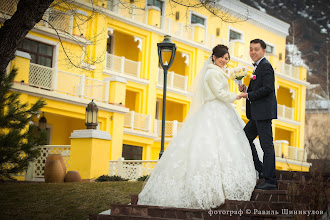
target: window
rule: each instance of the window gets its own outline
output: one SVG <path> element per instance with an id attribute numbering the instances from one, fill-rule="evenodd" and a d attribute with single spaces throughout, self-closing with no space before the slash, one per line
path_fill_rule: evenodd
<path id="1" fill-rule="evenodd" d="M 148 0 L 147 3 L 148 6 L 153 6 L 158 7 L 162 12 L 162 1 L 158 0 Z"/>
<path id="2" fill-rule="evenodd" d="M 204 25 L 205 23 L 205 19 L 198 16 L 194 14 L 191 14 L 191 24 L 199 24 Z"/>
<path id="3" fill-rule="evenodd" d="M 29 53 L 31 56 L 31 61 L 29 62 L 33 63 L 49 67 L 52 67 L 53 53 L 53 46 L 35 41 L 28 39 L 24 39 L 20 44 L 18 50 Z"/>
<path id="4" fill-rule="evenodd" d="M 108 53 L 112 53 L 113 52 L 112 43 L 113 37 L 110 35 L 108 35 L 107 42 L 107 51 Z"/>
<path id="5" fill-rule="evenodd" d="M 232 30 L 230 30 L 230 39 L 228 40 L 236 40 L 236 39 L 240 40 L 242 38 L 242 34 L 239 33 Z"/>
<path id="6" fill-rule="evenodd" d="M 142 160 L 142 147 L 130 145 L 123 144 L 122 158 L 123 156 L 125 159 L 126 160 Z"/>
<path id="7" fill-rule="evenodd" d="M 271 53 L 271 55 L 274 51 L 274 47 L 269 45 L 266 45 L 266 53 Z"/>

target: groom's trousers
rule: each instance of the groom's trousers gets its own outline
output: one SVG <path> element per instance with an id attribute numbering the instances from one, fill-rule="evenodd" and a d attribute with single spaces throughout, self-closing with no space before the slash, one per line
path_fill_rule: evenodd
<path id="1" fill-rule="evenodd" d="M 245 132 L 250 144 L 252 152 L 254 163 L 256 169 L 259 173 L 263 173 L 264 179 L 265 177 L 265 182 L 272 184 L 277 184 L 275 170 L 275 153 L 273 141 L 272 130 L 272 120 L 255 120 L 251 119 L 246 125 L 244 129 Z M 253 142 L 258 135 L 259 137 L 261 147 L 264 153 L 263 160 L 263 164 L 259 159 L 256 148 Z"/>

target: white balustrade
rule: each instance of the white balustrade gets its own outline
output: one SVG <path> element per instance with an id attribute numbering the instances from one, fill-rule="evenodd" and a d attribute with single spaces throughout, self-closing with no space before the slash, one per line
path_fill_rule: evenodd
<path id="1" fill-rule="evenodd" d="M 179 122 L 176 120 L 172 121 L 165 121 L 165 136 L 168 137 L 175 137 L 181 128 L 182 128 L 183 124 L 184 123 Z M 155 127 L 154 133 L 159 137 L 161 136 L 162 132 L 162 121 L 160 120 L 155 119 L 154 124 L 154 129 Z"/>
<path id="2" fill-rule="evenodd" d="M 276 158 L 277 157 L 281 157 L 282 156 L 281 153 L 282 147 L 280 142 L 275 141 L 274 143 L 275 153 Z"/>
<path id="3" fill-rule="evenodd" d="M 170 88 L 178 89 L 180 90 L 187 91 L 187 84 L 188 78 L 187 76 L 179 75 L 172 71 L 168 71 L 167 85 L 169 89 Z M 163 69 L 159 69 L 158 74 L 158 84 L 161 86 L 163 86 L 164 78 L 163 80 L 164 74 L 164 73 Z"/>
<path id="4" fill-rule="evenodd" d="M 51 68 L 36 64 L 30 62 L 29 79 L 29 85 L 40 88 L 54 91 L 60 93 L 68 95 L 81 97 L 89 99 L 94 99 L 103 102 L 108 103 L 109 99 L 109 89 L 110 85 L 108 81 L 102 81 L 95 79 L 87 77 L 84 75 L 80 75 L 58 70 L 54 68 Z"/>
<path id="5" fill-rule="evenodd" d="M 73 25 L 74 15 L 69 11 L 65 11 L 57 10 L 53 8 L 51 8 L 47 10 L 43 16 L 43 20 L 36 24 L 39 26 L 43 26 L 48 27 L 53 29 L 54 28 L 59 31 L 62 31 L 67 33 L 72 34 L 73 29 Z"/>
<path id="6" fill-rule="evenodd" d="M 17 6 L 19 0 L 2 0 L 0 6 L 0 13 L 7 14 L 5 15 L 10 15 L 10 16 L 14 14 L 17 8 L 16 6 Z"/>
<path id="7" fill-rule="evenodd" d="M 299 75 L 300 75 L 299 71 L 299 67 L 296 67 L 291 64 L 287 64 L 283 61 L 279 61 L 280 71 L 281 73 L 294 78 L 299 79 Z"/>
<path id="8" fill-rule="evenodd" d="M 32 180 L 35 178 L 43 178 L 44 176 L 44 168 L 46 160 L 49 154 L 62 154 L 63 157 L 65 162 L 66 168 L 70 167 L 69 166 L 70 158 L 70 145 L 43 145 L 37 147 L 40 148 L 40 155 L 35 161 L 30 163 L 28 169 L 26 173 L 26 180 Z"/>
<path id="9" fill-rule="evenodd" d="M 106 53 L 106 62 L 105 69 L 111 71 L 136 77 L 140 77 L 141 66 L 141 62 L 139 61 L 134 61 L 127 59 L 124 57 L 120 57 L 112 54 Z"/>
<path id="10" fill-rule="evenodd" d="M 32 86 L 50 90 L 53 89 L 54 80 L 55 76 L 55 69 L 53 68 L 48 67 L 32 63 L 30 63 L 29 76 L 29 84 Z"/>
<path id="11" fill-rule="evenodd" d="M 286 107 L 288 106 L 278 104 L 278 117 L 281 118 L 292 120 L 294 120 L 294 108 Z"/>
<path id="12" fill-rule="evenodd" d="M 121 1 L 120 3 L 117 3 L 119 8 L 118 12 L 121 16 L 132 19 L 132 20 L 143 23 L 147 23 L 148 21 L 148 9 L 142 8 L 137 7 L 135 4 L 132 4 L 128 2 Z M 112 6 L 110 10 L 115 12 L 115 6 Z"/>
<path id="13" fill-rule="evenodd" d="M 298 148 L 296 147 L 288 146 L 288 155 L 287 157 L 288 159 L 297 160 L 298 156 L 297 154 L 298 152 Z"/>
<path id="14" fill-rule="evenodd" d="M 146 115 L 134 112 L 135 111 L 131 111 L 127 113 L 126 112 L 124 119 L 124 127 L 129 128 L 133 130 L 139 130 L 147 132 L 150 132 L 151 128 L 151 117 L 150 115 Z"/>
<path id="15" fill-rule="evenodd" d="M 142 176 L 150 175 L 155 166 L 156 166 L 157 160 L 124 160 L 124 158 L 120 158 L 117 160 L 110 160 L 109 165 L 109 176 L 113 176 L 114 175 L 119 176 L 123 178 L 132 180 L 133 179 L 137 179 Z"/>

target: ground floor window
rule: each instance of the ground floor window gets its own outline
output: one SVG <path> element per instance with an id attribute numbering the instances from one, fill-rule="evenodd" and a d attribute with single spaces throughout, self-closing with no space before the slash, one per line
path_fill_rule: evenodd
<path id="1" fill-rule="evenodd" d="M 129 145 L 123 144 L 123 148 L 122 157 L 124 157 L 125 160 L 142 160 L 142 147 L 138 146 Z"/>

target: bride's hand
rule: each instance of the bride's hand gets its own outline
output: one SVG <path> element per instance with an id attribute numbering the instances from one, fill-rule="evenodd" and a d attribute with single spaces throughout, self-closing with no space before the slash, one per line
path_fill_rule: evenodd
<path id="1" fill-rule="evenodd" d="M 236 98 L 236 100 L 240 100 L 242 97 L 241 98 L 239 94 Z"/>
<path id="2" fill-rule="evenodd" d="M 242 93 L 238 95 L 239 99 L 243 98 L 247 98 L 248 94 L 249 93 L 243 92 Z"/>

